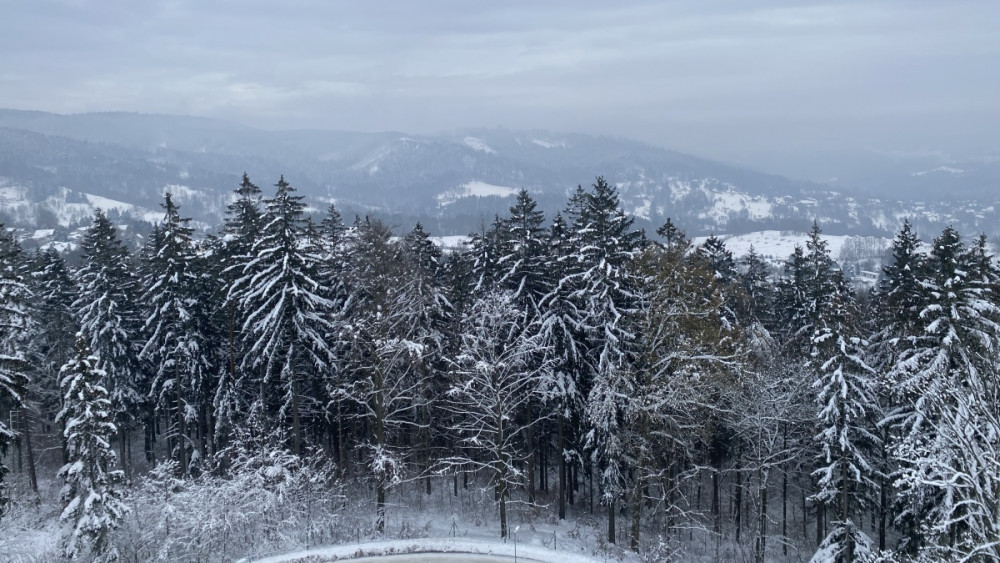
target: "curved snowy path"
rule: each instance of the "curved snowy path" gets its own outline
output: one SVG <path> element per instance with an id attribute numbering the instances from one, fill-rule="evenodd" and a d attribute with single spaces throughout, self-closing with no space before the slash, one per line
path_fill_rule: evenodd
<path id="1" fill-rule="evenodd" d="M 514 561 L 514 557 L 455 553 L 415 553 L 417 554 L 377 556 L 346 560 L 352 563 L 431 563 L 435 562 L 456 563 L 510 563 Z M 516 561 L 524 561 L 528 563 L 533 563 L 539 560 L 523 558 L 519 555 Z"/>
<path id="2" fill-rule="evenodd" d="M 436 561 L 452 563 L 510 563 L 514 561 L 515 547 L 514 542 L 498 543 L 466 539 L 440 538 L 385 541 L 325 547 L 254 560 L 253 563 L 321 563 L 329 561 L 350 561 L 354 563 L 430 563 Z M 574 550 L 558 551 L 540 546 L 518 544 L 516 548 L 517 560 L 534 563 L 566 563 L 573 562 L 584 563 L 601 561 Z"/>

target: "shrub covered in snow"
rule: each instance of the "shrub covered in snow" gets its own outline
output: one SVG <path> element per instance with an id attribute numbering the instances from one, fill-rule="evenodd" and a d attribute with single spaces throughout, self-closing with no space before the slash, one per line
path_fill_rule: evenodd
<path id="1" fill-rule="evenodd" d="M 329 477 L 336 472 L 323 464 L 312 464 L 284 449 L 241 450 L 233 461 L 228 475 L 219 476 L 206 473 L 198 478 L 178 479 L 177 461 L 162 462 L 139 485 L 129 499 L 135 509 L 111 540 L 125 561 L 230 561 L 246 555 L 254 556 L 329 542 L 338 537 L 339 517 L 345 503 L 340 486 Z"/>

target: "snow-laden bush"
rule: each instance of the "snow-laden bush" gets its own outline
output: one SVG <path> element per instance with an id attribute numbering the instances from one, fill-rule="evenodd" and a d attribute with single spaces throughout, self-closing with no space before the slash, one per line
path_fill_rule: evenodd
<path id="1" fill-rule="evenodd" d="M 180 479 L 175 461 L 166 461 L 157 466 L 132 494 L 129 503 L 136 508 L 111 539 L 125 561 L 229 561 L 247 556 L 254 557 L 278 551 L 308 547 L 340 538 L 340 516 L 345 502 L 340 485 L 333 479 L 334 469 L 326 464 L 313 464 L 283 449 L 264 449 L 252 453 L 245 451 L 234 459 L 227 476 L 221 477 L 207 474 L 191 479 Z"/>
<path id="2" fill-rule="evenodd" d="M 809 563 L 835 563 L 846 560 L 855 561 L 891 561 L 891 559 L 878 559 L 882 556 L 877 552 L 871 539 L 859 528 L 850 521 L 844 523 L 836 523 L 833 529 L 823 541 L 811 559 Z"/>

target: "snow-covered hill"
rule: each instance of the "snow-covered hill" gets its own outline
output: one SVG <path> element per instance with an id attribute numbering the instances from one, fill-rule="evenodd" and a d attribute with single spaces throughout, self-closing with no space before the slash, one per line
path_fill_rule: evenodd
<path id="1" fill-rule="evenodd" d="M 961 201 L 912 201 L 876 199 L 691 156 L 629 140 L 552 132 L 480 129 L 419 136 L 396 133 L 359 133 L 328 131 L 264 131 L 207 119 L 117 113 L 69 115 L 0 110 L 0 221 L 28 229 L 75 225 L 87 220 L 95 207 L 104 207 L 131 221 L 156 221 L 163 192 L 173 192 L 184 213 L 207 225 L 218 224 L 231 194 L 244 171 L 267 192 L 282 173 L 317 210 L 335 201 L 346 217 L 375 211 L 403 228 L 419 220 L 436 235 L 463 234 L 477 230 L 495 214 L 504 214 L 517 190 L 525 187 L 549 215 L 563 207 L 576 185 L 592 183 L 599 174 L 618 187 L 624 208 L 636 217 L 638 226 L 653 230 L 669 218 L 693 235 L 781 230 L 806 231 L 816 218 L 826 233 L 891 237 L 904 218 L 910 218 L 918 232 L 930 238 L 948 223 L 965 232 L 1000 233 L 1000 198 L 983 197 Z M 955 176 L 955 171 L 929 169 L 920 182 Z"/>

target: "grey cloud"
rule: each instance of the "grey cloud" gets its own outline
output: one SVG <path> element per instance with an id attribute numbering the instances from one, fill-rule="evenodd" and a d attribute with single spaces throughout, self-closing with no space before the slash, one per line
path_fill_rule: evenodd
<path id="1" fill-rule="evenodd" d="M 675 148 L 726 157 L 765 147 L 811 146 L 817 149 L 870 142 L 889 150 L 939 142 L 942 150 L 1000 149 L 988 126 L 999 121 L 1000 73 L 991 70 L 1000 54 L 1000 5 L 989 2 L 834 2 L 807 5 L 799 2 L 576 2 L 572 3 L 435 1 L 431 2 L 218 1 L 112 2 L 51 2 L 9 3 L 0 30 L 0 106 L 68 112 L 103 110 L 187 113 L 222 117 L 266 127 L 320 127 L 421 132 L 481 125 L 565 129 L 636 137 Z"/>

